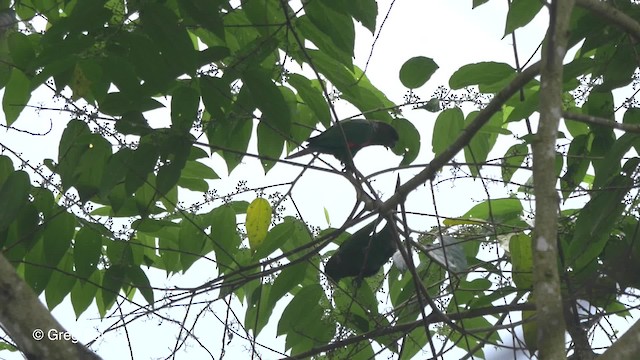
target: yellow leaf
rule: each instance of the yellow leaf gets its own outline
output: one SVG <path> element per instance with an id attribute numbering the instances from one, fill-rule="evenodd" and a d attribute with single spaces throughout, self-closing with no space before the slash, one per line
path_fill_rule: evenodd
<path id="1" fill-rule="evenodd" d="M 271 222 L 272 209 L 268 201 L 262 198 L 257 198 L 252 201 L 247 210 L 247 213 L 245 225 L 250 247 L 255 252 L 261 245 L 266 237 L 269 226 Z"/>

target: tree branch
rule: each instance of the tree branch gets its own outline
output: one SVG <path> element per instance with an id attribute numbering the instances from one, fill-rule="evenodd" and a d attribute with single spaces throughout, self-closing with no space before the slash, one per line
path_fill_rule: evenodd
<path id="1" fill-rule="evenodd" d="M 434 178 L 436 173 L 470 142 L 473 137 L 489 120 L 496 112 L 500 110 L 502 105 L 525 85 L 539 74 L 540 68 L 540 62 L 537 62 L 517 75 L 505 88 L 498 92 L 485 108 L 480 111 L 475 119 L 464 129 L 459 137 L 452 143 L 450 147 L 434 159 L 419 173 L 397 189 L 394 195 L 380 205 L 380 213 L 385 213 L 393 209 L 412 191 L 425 182 Z"/>
<path id="2" fill-rule="evenodd" d="M 566 359 L 565 338 L 565 326 L 557 262 L 558 256 L 557 242 L 559 197 L 555 187 L 557 180 L 555 173 L 548 170 L 554 168 L 556 153 L 555 149 L 560 118 L 562 113 L 563 61 L 567 49 L 569 21 L 574 4 L 574 0 L 555 0 L 549 4 L 549 24 L 542 52 L 541 84 L 539 109 L 540 117 L 538 129 L 533 142 L 533 173 L 535 200 L 535 225 L 533 243 L 533 255 L 534 295 L 537 312 L 537 342 L 541 359 Z"/>
<path id="3" fill-rule="evenodd" d="M 563 118 L 584 123 L 588 124 L 606 126 L 615 129 L 621 130 L 632 133 L 640 133 L 640 125 L 620 123 L 610 119 L 588 115 L 563 111 L 562 116 Z"/>
<path id="4" fill-rule="evenodd" d="M 0 253 L 0 305 L 0 323 L 11 338 L 18 346 L 20 351 L 29 359 L 42 359 L 57 360 L 72 359 L 89 360 L 100 359 L 100 357 L 86 348 L 78 342 L 72 339 L 50 338 L 51 335 L 59 336 L 70 335 L 55 319 L 43 305 L 29 286 L 20 278 L 12 264 Z"/>
<path id="5" fill-rule="evenodd" d="M 575 4 L 592 12 L 598 16 L 617 26 L 630 34 L 639 41 L 640 39 L 640 24 L 632 18 L 604 1 L 594 0 L 576 0 Z"/>

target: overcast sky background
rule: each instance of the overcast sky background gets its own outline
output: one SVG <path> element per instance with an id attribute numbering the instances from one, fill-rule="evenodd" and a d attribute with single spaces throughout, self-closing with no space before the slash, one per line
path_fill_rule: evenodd
<path id="1" fill-rule="evenodd" d="M 374 49 L 367 71 L 370 80 L 395 103 L 402 103 L 407 90 L 399 81 L 398 72 L 404 62 L 414 56 L 432 57 L 440 67 L 430 81 L 415 92 L 424 100 L 428 100 L 439 85 L 447 85 L 450 75 L 462 65 L 482 61 L 496 61 L 514 64 L 511 36 L 502 40 L 508 1 L 491 1 L 475 10 L 471 10 L 471 0 L 461 1 L 440 0 L 424 1 L 400 0 L 395 2 Z M 342 177 L 309 170 L 295 187 L 293 196 L 304 219 L 313 225 L 327 228 L 324 209 L 328 212 L 332 226 L 339 227 L 351 211 L 356 197 L 352 188 Z M 98 340 L 92 348 L 106 359 L 124 359 L 130 357 L 127 342 L 132 343 L 134 358 L 165 358 L 174 349 L 178 326 L 154 317 L 148 317 L 134 322 L 128 326 L 128 335 L 124 331 L 110 332 Z M 57 159 L 57 144 L 69 115 L 60 112 L 27 110 L 13 127 L 33 132 L 50 133 L 38 137 L 13 130 L 0 131 L 0 142 L 13 149 L 19 150 L 25 158 L 39 164 L 43 158 Z M 250 188 L 292 180 L 299 173 L 300 168 L 280 163 L 265 177 L 258 161 L 248 158 L 231 174 L 227 176 L 225 163 L 215 155 L 209 162 L 222 179 L 209 183 L 222 195 L 233 192 L 239 180 L 247 180 Z M 477 202 L 487 198 L 479 181 L 458 180 L 439 184 L 434 192 L 440 216 L 460 216 Z M 94 340 L 117 319 L 100 320 L 94 304 L 76 321 L 69 297 L 52 312 L 59 321 L 83 343 Z M 153 287 L 197 286 L 213 278 L 217 272 L 213 261 L 200 260 L 184 275 L 167 279 L 163 272 L 152 270 L 148 271 Z M 416 163 L 427 163 L 433 156 L 431 149 L 431 133 L 437 114 L 406 108 L 402 114 L 419 129 L 422 139 L 420 155 Z M 354 161 L 364 175 L 397 165 L 401 159 L 382 147 L 370 147 L 360 152 Z M 517 32 L 521 64 L 531 55 L 544 35 L 546 13 L 538 16 L 531 27 Z M 210 313 L 200 318 L 194 331 L 208 349 L 220 349 L 223 325 Z M 285 301 L 280 301 L 270 323 L 258 336 L 258 342 L 282 350 L 285 337 L 275 338 L 275 328 Z M 363 68 L 371 50 L 373 35 L 358 25 L 355 64 Z M 384 198 L 390 196 L 398 173 L 405 182 L 420 169 L 390 173 L 377 179 L 374 185 Z M 429 186 L 419 189 L 410 195 L 407 207 L 434 214 Z M 226 359 L 244 359 L 249 357 L 248 342 L 235 339 L 226 348 Z M 187 348 L 178 352 L 177 359 L 191 359 L 210 358 L 194 341 L 187 341 Z M 34 105 L 40 103 L 59 108 L 61 103 L 52 103 L 50 90 L 40 90 L 30 102 Z M 434 218 L 416 218 L 411 226 L 424 231 L 436 225 Z M 378 32 L 392 1 L 379 1 Z M 337 107 L 341 119 L 357 115 L 351 107 Z M 502 186 L 490 186 L 493 199 L 508 194 Z M 181 308 L 163 313 L 180 321 L 185 314 Z M 499 146 L 488 158 L 501 157 L 511 143 L 503 147 Z M 19 355 L 0 351 L 0 359 L 21 359 Z M 219 301 L 213 312 L 223 318 L 225 306 Z M 281 358 L 277 354 L 258 349 L 265 359 Z M 291 202 L 284 202 L 286 215 L 295 215 Z M 249 193 L 237 199 L 252 200 L 256 193 Z M 449 169 L 445 168 L 440 178 L 449 178 Z M 295 159 L 305 165 L 311 157 Z M 520 174 L 520 179 L 523 183 L 530 174 Z M 146 302 L 138 295 L 135 300 L 142 305 Z M 205 298 L 212 299 L 217 297 L 216 291 Z M 217 360 L 221 354 L 217 350 L 213 354 Z M 255 154 L 255 142 L 249 150 Z M 156 292 L 156 300 L 164 294 Z M 474 109 L 465 107 L 465 114 Z M 194 202 L 203 200 L 196 196 Z M 337 161 L 329 160 L 337 167 Z"/>

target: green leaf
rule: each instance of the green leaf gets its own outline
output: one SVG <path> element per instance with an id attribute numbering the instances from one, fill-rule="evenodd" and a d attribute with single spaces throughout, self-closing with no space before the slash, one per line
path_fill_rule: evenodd
<path id="1" fill-rule="evenodd" d="M 73 260 L 70 254 L 68 252 L 54 271 L 51 277 L 50 282 L 45 291 L 45 297 L 49 310 L 53 310 L 57 305 L 61 303 L 70 292 L 78 279 L 73 274 Z"/>
<path id="2" fill-rule="evenodd" d="M 376 0 L 353 0 L 351 1 L 342 2 L 342 4 L 354 19 L 358 21 L 373 34 L 375 33 L 376 24 L 376 20 L 378 13 L 378 8 Z"/>
<path id="3" fill-rule="evenodd" d="M 572 141 L 567 154 L 567 166 L 565 174 L 561 177 L 561 186 L 564 199 L 568 199 L 571 193 L 582 183 L 590 165 L 589 154 L 589 143 L 590 135 L 583 134 L 575 137 Z"/>
<path id="4" fill-rule="evenodd" d="M 57 213 L 53 214 L 50 218 L 45 218 L 45 227 L 43 235 L 44 237 L 43 247 L 45 254 L 46 264 L 53 267 L 57 266 L 64 255 L 69 249 L 70 247 L 76 224 L 75 216 L 67 212 L 64 208 L 60 208 Z"/>
<path id="5" fill-rule="evenodd" d="M 180 260 L 183 271 L 187 271 L 190 266 L 204 255 L 203 250 L 208 240 L 203 228 L 195 217 L 187 216 L 186 215 L 180 224 L 180 230 L 178 236 L 178 241 L 180 252 Z"/>
<path id="6" fill-rule="evenodd" d="M 20 209 L 13 223 L 5 230 L 0 231 L 0 234 L 6 234 L 0 236 L 0 248 L 3 248 L 3 254 L 8 261 L 18 263 L 23 261 L 24 257 L 31 249 L 41 236 L 39 225 L 41 213 L 33 203 L 26 202 L 25 206 Z"/>
<path id="7" fill-rule="evenodd" d="M 186 165 L 182 171 L 181 176 L 183 178 L 206 179 L 218 179 L 220 178 L 214 170 L 208 166 L 198 161 L 187 161 Z"/>
<path id="8" fill-rule="evenodd" d="M 249 300 L 246 312 L 244 324 L 247 329 L 252 329 L 255 335 L 257 336 L 267 323 L 271 316 L 274 307 L 266 300 L 269 298 L 272 286 L 268 284 L 259 284 L 253 291 L 249 298 Z"/>
<path id="9" fill-rule="evenodd" d="M 162 56 L 159 44 L 153 41 L 153 39 L 138 32 L 128 32 L 123 35 L 120 41 L 129 49 L 127 58 L 123 60 L 127 62 L 128 68 L 123 69 L 131 75 L 144 81 L 144 88 L 149 89 L 144 93 L 149 94 L 159 91 L 166 91 L 175 78 L 180 75 L 179 70 L 171 66 L 167 58 Z M 124 93 L 130 94 L 138 98 L 142 98 L 140 91 L 140 86 L 138 82 L 131 84 L 127 80 L 121 79 L 121 75 L 111 75 L 122 83 L 126 84 L 126 87 L 118 89 Z M 110 65 L 107 65 L 108 71 L 111 73 Z M 128 69 L 133 66 L 134 69 Z"/>
<path id="10" fill-rule="evenodd" d="M 27 104 L 31 96 L 30 82 L 26 75 L 20 70 L 16 68 L 13 68 L 8 82 L 5 88 L 2 106 L 4 110 L 7 126 L 11 126 L 18 118 L 20 114 Z"/>
<path id="11" fill-rule="evenodd" d="M 185 13 L 196 21 L 200 25 L 210 31 L 222 40 L 226 39 L 225 38 L 224 26 L 219 7 L 223 3 L 220 1 L 196 0 L 179 0 L 178 3 L 180 7 L 181 11 Z"/>
<path id="12" fill-rule="evenodd" d="M 137 266 L 131 266 L 127 268 L 126 276 L 133 286 L 138 289 L 145 299 L 149 305 L 154 303 L 154 297 L 153 290 L 151 286 L 150 282 L 147 276 L 141 268 Z"/>
<path id="13" fill-rule="evenodd" d="M 83 152 L 79 158 L 72 176 L 75 181 L 73 185 L 77 190 L 81 201 L 85 202 L 95 195 L 99 192 L 104 177 L 105 165 L 108 159 L 111 155 L 112 146 L 106 139 L 99 135 L 95 134 L 91 134 L 83 137 L 76 145 L 82 148 L 77 150 Z"/>
<path id="14" fill-rule="evenodd" d="M 120 116 L 128 112 L 144 112 L 164 107 L 164 105 L 158 101 L 149 97 L 145 97 L 140 94 L 134 94 L 126 92 L 114 92 L 112 93 L 108 93 L 100 103 L 100 110 L 101 112 L 109 115 Z"/>
<path id="15" fill-rule="evenodd" d="M 104 271 L 104 276 L 102 280 L 101 293 L 101 300 L 105 310 L 109 309 L 114 303 L 119 293 L 121 288 L 123 287 L 126 274 L 126 267 L 119 265 L 112 265 Z"/>
<path id="16" fill-rule="evenodd" d="M 2 186 L 9 177 L 14 174 L 14 169 L 12 159 L 5 155 L 0 155 L 0 186 Z"/>
<path id="17" fill-rule="evenodd" d="M 514 108 L 507 118 L 506 122 L 512 122 L 527 118 L 528 117 L 538 110 L 539 98 L 539 89 L 536 85 L 536 87 L 527 89 L 525 91 L 525 98 L 523 101 L 513 104 Z M 516 96 L 519 98 L 520 96 L 518 93 Z"/>
<path id="18" fill-rule="evenodd" d="M 207 112 L 211 114 L 213 121 L 221 121 L 226 118 L 225 114 L 231 103 L 232 96 L 229 82 L 225 79 L 207 76 L 201 76 L 198 83 L 200 87 L 200 92 L 202 95 L 202 100 Z"/>
<path id="19" fill-rule="evenodd" d="M 435 71 L 439 68 L 433 59 L 422 56 L 414 57 L 406 61 L 402 66 L 400 70 L 400 80 L 405 87 L 412 89 L 418 88 L 425 84 L 431 77 Z"/>
<path id="20" fill-rule="evenodd" d="M 131 194 L 141 187 L 145 182 L 149 174 L 153 171 L 158 159 L 158 155 L 156 147 L 149 141 L 145 141 L 145 138 L 142 138 L 137 148 L 133 153 L 131 157 L 125 159 L 127 171 L 125 185 L 125 190 L 127 194 Z"/>
<path id="21" fill-rule="evenodd" d="M 297 19 L 296 23 L 296 27 L 302 36 L 312 42 L 317 48 L 348 68 L 353 68 L 353 54 L 345 51 L 336 44 L 331 36 L 322 31 L 310 20 L 308 16 L 304 15 Z"/>
<path id="22" fill-rule="evenodd" d="M 242 80 L 247 87 L 251 95 L 252 99 L 275 130 L 288 134 L 291 123 L 291 119 L 289 107 L 282 92 L 278 88 L 264 70 L 256 69 L 252 69 L 243 74 Z"/>
<path id="23" fill-rule="evenodd" d="M 258 125 L 257 129 L 258 149 L 258 153 L 262 156 L 268 157 L 274 159 L 278 159 L 282 153 L 284 142 L 283 136 L 276 131 L 268 124 L 262 121 Z M 277 162 L 274 160 L 260 159 L 266 174 L 275 164 Z"/>
<path id="24" fill-rule="evenodd" d="M 523 234 L 518 234 L 513 236 L 509 240 L 509 250 L 513 267 L 513 280 L 519 290 L 531 290 L 533 283 L 533 258 L 531 237 Z"/>
<path id="25" fill-rule="evenodd" d="M 107 257 L 110 263 L 117 265 L 128 266 L 133 263 L 133 253 L 131 247 L 131 242 L 118 239 L 110 239 L 106 241 L 107 248 L 106 253 Z"/>
<path id="26" fill-rule="evenodd" d="M 449 81 L 449 86 L 453 89 L 459 89 L 466 86 L 479 85 L 491 85 L 495 83 L 503 81 L 515 75 L 515 70 L 509 65 L 505 63 L 491 62 L 482 62 L 479 63 L 464 65 L 452 75 Z"/>
<path id="27" fill-rule="evenodd" d="M 92 302 L 98 289 L 97 284 L 101 284 L 101 272 L 95 271 L 87 281 L 80 280 L 75 283 L 71 291 L 71 302 L 77 319 L 87 309 Z"/>
<path id="28" fill-rule="evenodd" d="M 538 1 L 522 0 L 513 0 L 510 4 L 507 16 L 505 32 L 504 36 L 505 36 L 511 33 L 515 30 L 526 25 L 538 14 L 544 4 Z"/>
<path id="29" fill-rule="evenodd" d="M 349 56 L 349 60 L 353 59 L 354 54 L 355 38 L 355 31 L 352 18 L 344 12 L 341 6 L 328 6 L 332 2 L 320 0 L 322 1 L 312 1 L 305 4 L 305 13 L 314 25 L 331 39 L 337 48 Z M 348 69 L 352 66 L 351 61 L 347 63 L 342 62 Z"/>
<path id="30" fill-rule="evenodd" d="M 432 141 L 432 146 L 435 156 L 437 156 L 444 152 L 454 141 L 461 133 L 464 127 L 464 117 L 462 111 L 458 108 L 451 108 L 443 111 L 439 114 L 434 127 Z"/>
<path id="31" fill-rule="evenodd" d="M 612 55 L 608 52 L 600 58 L 598 54 L 602 48 L 598 48 L 596 56 L 596 62 L 601 62 L 601 66 L 603 69 L 602 74 L 604 79 L 603 83 L 598 87 L 602 90 L 610 90 L 620 88 L 629 85 L 633 80 L 634 73 L 637 68 L 637 63 L 633 60 L 635 56 L 635 50 L 634 46 L 625 44 L 615 45 L 611 44 L 612 50 L 611 49 Z M 598 75 L 599 71 L 595 71 Z"/>
<path id="32" fill-rule="evenodd" d="M 413 123 L 403 118 L 398 118 L 393 121 L 393 126 L 397 131 L 399 135 L 399 140 L 396 144 L 395 150 L 396 148 L 404 157 L 400 164 L 401 165 L 409 165 L 416 159 L 419 152 L 421 143 L 420 140 L 420 135 Z"/>
<path id="33" fill-rule="evenodd" d="M 607 183 L 607 191 L 595 192 L 593 197 L 582 209 L 576 221 L 574 234 L 569 247 L 568 256 L 573 267 L 577 271 L 585 267 L 597 257 L 602 251 L 608 242 L 611 232 L 625 208 L 624 198 L 633 185 L 633 180 L 625 176 L 619 175 Z"/>
<path id="34" fill-rule="evenodd" d="M 165 57 L 169 63 L 181 73 L 193 74 L 196 69 L 196 52 L 192 42 L 186 30 L 175 13 L 166 7 L 157 3 L 146 3 L 140 12 L 140 16 L 142 23 L 142 28 L 154 41 L 159 47 L 163 56 Z"/>
<path id="35" fill-rule="evenodd" d="M 320 298 L 324 296 L 322 287 L 318 284 L 311 284 L 300 289 L 293 299 L 289 303 L 283 312 L 277 327 L 277 335 L 289 334 L 294 332 L 302 334 L 308 333 L 310 327 L 314 327 L 314 323 L 320 321 L 324 312 L 322 308 L 318 306 L 310 306 L 310 304 L 317 304 Z"/>
<path id="36" fill-rule="evenodd" d="M 601 160 L 600 165 L 597 169 L 595 178 L 593 184 L 594 188 L 599 188 L 605 185 L 610 179 L 618 174 L 621 168 L 620 163 L 624 156 L 628 153 L 632 146 L 640 146 L 640 138 L 635 134 L 625 133 L 610 146 L 603 160 Z"/>
<path id="37" fill-rule="evenodd" d="M 523 163 L 526 157 L 529 153 L 527 144 L 521 143 L 512 146 L 508 149 L 501 161 L 501 167 L 503 182 L 506 185 L 511 179 L 513 175 Z"/>
<path id="38" fill-rule="evenodd" d="M 520 200 L 513 198 L 504 198 L 502 199 L 494 199 L 483 202 L 475 206 L 458 219 L 448 219 L 444 221 L 445 225 L 450 226 L 464 223 L 465 218 L 466 219 L 472 220 L 471 224 L 476 224 L 480 221 L 484 221 L 492 223 L 504 223 L 518 219 L 522 216 L 523 208 Z"/>
<path id="39" fill-rule="evenodd" d="M 172 129 L 185 133 L 189 132 L 194 122 L 197 118 L 200 99 L 200 96 L 198 92 L 192 88 L 187 86 L 181 86 L 172 92 L 171 107 L 171 113 Z"/>
<path id="40" fill-rule="evenodd" d="M 19 214 L 22 207 L 24 207 L 28 202 L 28 197 L 31 187 L 29 176 L 25 171 L 15 171 L 8 176 L 0 188 L 0 199 L 2 199 L 2 206 L 0 206 L 0 233 L 7 229 Z"/>
<path id="41" fill-rule="evenodd" d="M 309 267 L 309 263 L 305 262 L 301 262 L 299 263 L 285 268 L 276 278 L 271 289 L 268 300 L 269 308 L 272 308 L 278 301 L 295 287 L 302 283 L 305 278 L 307 270 Z"/>
<path id="42" fill-rule="evenodd" d="M 224 273 L 232 269 L 236 262 L 234 256 L 238 251 L 241 242 L 236 227 L 236 214 L 232 207 L 224 205 L 215 209 L 211 213 L 211 231 L 210 238 L 212 241 L 218 266 L 221 272 Z"/>
<path id="43" fill-rule="evenodd" d="M 25 280 L 38 296 L 46 288 L 52 275 L 51 267 L 45 265 L 49 264 L 46 258 L 46 253 L 43 249 L 43 241 L 38 241 L 35 246 L 33 246 L 24 258 L 25 265 L 24 266 L 24 276 Z"/>
<path id="44" fill-rule="evenodd" d="M 258 248 L 256 252 L 253 256 L 253 260 L 260 260 L 273 253 L 276 249 L 281 248 L 290 240 L 294 232 L 294 222 L 285 220 L 281 223 L 273 227 L 267 234 L 262 246 Z"/>
<path id="45" fill-rule="evenodd" d="M 156 182 L 156 188 L 159 196 L 164 196 L 178 183 L 181 176 L 183 163 L 176 162 L 172 162 L 162 166 L 158 171 Z"/>
<path id="46" fill-rule="evenodd" d="M 312 81 L 301 75 L 297 74 L 290 74 L 288 78 L 288 83 L 296 89 L 298 94 L 309 108 L 311 109 L 317 118 L 325 127 L 329 127 L 331 122 L 331 116 L 328 105 L 320 89 L 312 85 Z"/>
<path id="47" fill-rule="evenodd" d="M 16 65 L 17 64 L 20 69 L 25 69 L 34 60 L 35 56 L 35 52 L 32 44 L 27 35 L 19 32 L 14 32 L 9 35 L 8 40 L 8 44 L 11 57 Z"/>
<path id="48" fill-rule="evenodd" d="M 97 268 L 98 262 L 102 253 L 102 237 L 100 233 L 91 227 L 87 226 L 83 226 L 75 235 L 73 256 L 76 273 L 80 279 L 88 279 Z"/>
<path id="49" fill-rule="evenodd" d="M 469 167 L 472 176 L 477 177 L 482 166 L 485 162 L 489 153 L 495 144 L 497 138 L 497 134 L 502 130 L 502 112 L 500 111 L 493 115 L 489 120 L 473 137 L 467 146 L 465 147 L 464 152 L 466 161 L 470 164 Z M 468 114 L 467 118 L 465 120 L 465 127 L 472 123 L 479 112 L 475 111 Z"/>

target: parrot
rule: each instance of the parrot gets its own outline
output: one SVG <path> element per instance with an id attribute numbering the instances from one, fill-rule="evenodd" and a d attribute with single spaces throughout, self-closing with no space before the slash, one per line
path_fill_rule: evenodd
<path id="1" fill-rule="evenodd" d="M 330 257 L 325 266 L 325 274 L 337 284 L 340 279 L 347 277 L 355 277 L 356 284 L 360 283 L 364 277 L 374 276 L 396 251 L 397 247 L 394 237 L 391 223 L 387 221 L 387 223 L 383 229 L 376 233 L 372 234 L 379 222 L 379 219 L 366 225 L 355 233 L 342 243 L 338 250 Z"/>
<path id="2" fill-rule="evenodd" d="M 316 152 L 330 154 L 346 165 L 350 164 L 350 160 L 358 151 L 367 146 L 374 145 L 382 145 L 388 148 L 393 147 L 399 139 L 397 131 L 390 125 L 382 121 L 362 119 L 353 119 L 341 121 L 342 132 L 338 125 L 334 125 L 315 137 L 309 138 L 307 147 L 286 157 L 286 159 L 290 159 Z"/>

